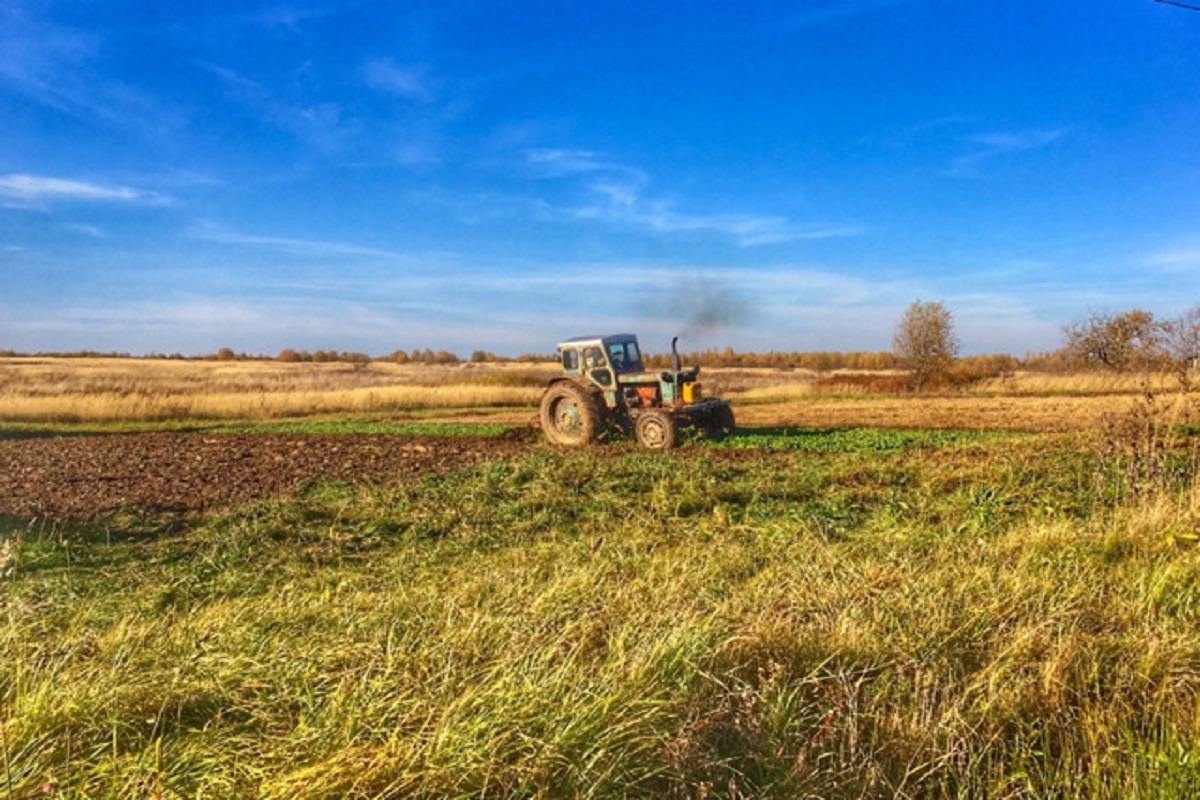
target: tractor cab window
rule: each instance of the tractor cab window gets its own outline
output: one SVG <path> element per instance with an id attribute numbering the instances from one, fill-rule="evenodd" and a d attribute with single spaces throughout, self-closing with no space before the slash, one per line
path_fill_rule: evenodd
<path id="1" fill-rule="evenodd" d="M 605 367 L 606 365 L 602 350 L 598 347 L 588 347 L 583 350 L 583 362 L 586 369 L 593 369 Z"/>
<path id="2" fill-rule="evenodd" d="M 603 387 L 608 387 L 612 385 L 613 381 L 612 373 L 605 359 L 603 350 L 599 347 L 592 346 L 583 349 L 583 361 L 585 372 L 594 382 Z"/>
<path id="3" fill-rule="evenodd" d="M 562 364 L 564 370 L 571 371 L 576 371 L 579 367 L 579 354 L 577 350 L 571 349 L 564 349 L 561 354 Z"/>
<path id="4" fill-rule="evenodd" d="M 609 358 L 614 370 L 619 373 L 626 370 L 626 352 L 624 343 L 609 343 L 608 348 Z"/>
<path id="5" fill-rule="evenodd" d="M 637 344 L 633 342 L 622 343 L 617 342 L 608 344 L 609 358 L 614 370 L 618 373 L 630 373 L 643 371 Z"/>
<path id="6" fill-rule="evenodd" d="M 626 349 L 626 359 L 627 371 L 634 372 L 640 372 L 644 370 L 637 342 L 629 342 L 625 345 Z"/>

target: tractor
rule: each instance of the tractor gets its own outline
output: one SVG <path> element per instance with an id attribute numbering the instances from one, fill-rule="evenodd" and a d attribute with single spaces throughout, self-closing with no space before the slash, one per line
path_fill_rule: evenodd
<path id="1" fill-rule="evenodd" d="M 729 401 L 716 398 L 704 399 L 698 378 L 699 366 L 683 369 L 677 347 L 678 336 L 672 340 L 672 370 L 656 372 L 645 370 L 635 334 L 571 338 L 558 344 L 558 354 L 564 373 L 550 381 L 541 398 L 539 422 L 548 440 L 555 445 L 582 446 L 614 435 L 634 435 L 640 444 L 652 450 L 667 450 L 679 445 L 683 430 L 690 428 L 707 438 L 720 439 L 734 433 L 735 421 Z"/>

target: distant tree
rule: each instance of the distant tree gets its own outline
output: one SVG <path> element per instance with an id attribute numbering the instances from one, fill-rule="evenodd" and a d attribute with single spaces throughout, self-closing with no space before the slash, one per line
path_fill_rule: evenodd
<path id="1" fill-rule="evenodd" d="M 1137 309 L 1121 313 L 1095 312 L 1065 328 L 1067 342 L 1065 348 L 1070 358 L 1077 363 L 1087 365 L 1101 365 L 1115 371 L 1127 371 L 1150 368 L 1163 354 L 1165 326 L 1155 320 L 1151 312 Z"/>
<path id="2" fill-rule="evenodd" d="M 893 339 L 893 352 L 900 366 L 910 371 L 910 387 L 918 393 L 933 377 L 947 373 L 953 363 L 960 344 L 955 337 L 952 314 L 942 302 L 922 302 L 918 299 L 907 308 L 897 325 Z"/>
<path id="3" fill-rule="evenodd" d="M 223 347 L 217 351 L 216 355 L 217 361 L 230 361 L 235 360 L 237 356 L 231 348 Z"/>
<path id="4" fill-rule="evenodd" d="M 1190 391 L 1192 387 L 1192 372 L 1200 363 L 1200 303 L 1182 313 L 1179 317 L 1164 324 L 1163 343 L 1165 354 L 1180 383 L 1181 388 L 1185 391 Z"/>
<path id="5" fill-rule="evenodd" d="M 279 362 L 292 363 L 300 361 L 300 355 L 293 349 L 287 348 L 279 352 L 277 359 Z"/>
<path id="6" fill-rule="evenodd" d="M 344 363 L 348 363 L 360 367 L 369 364 L 371 360 L 369 356 L 360 352 L 345 351 L 337 355 L 337 360 Z"/>

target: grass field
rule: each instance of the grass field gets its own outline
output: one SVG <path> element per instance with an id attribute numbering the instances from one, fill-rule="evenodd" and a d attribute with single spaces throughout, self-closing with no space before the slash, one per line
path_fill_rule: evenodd
<path id="1" fill-rule="evenodd" d="M 390 487 L 316 482 L 298 494 L 211 516 L 147 517 L 121 512 L 88 524 L 52 525 L 0 518 L 0 797 L 375 797 L 1176 798 L 1200 795 L 1200 457 L 1185 406 L 1118 393 L 1077 396 L 1066 390 L 1041 396 L 899 398 L 822 396 L 738 405 L 739 419 L 762 420 L 732 439 L 659 456 L 623 444 L 572 452 L 530 446 L 526 454 Z M 254 419 L 213 424 L 349 433 L 392 429 L 368 414 L 288 422 Z M 1093 400 L 1122 413 L 1086 429 L 1059 423 Z M 999 420 L 1052 401 L 1068 403 L 1026 429 Z M 847 416 L 835 427 L 766 422 L 805 413 Z M 970 424 L 988 403 L 1000 405 L 995 426 Z M 881 424 L 889 419 L 927 420 L 926 403 L 944 425 Z"/>
<path id="2" fill-rule="evenodd" d="M 161 423 L 170 427 L 200 422 L 293 420 L 325 417 L 335 421 L 348 415 L 377 422 L 484 420 L 499 424 L 521 424 L 531 419 L 543 386 L 558 371 L 555 364 L 467 364 L 447 366 L 405 365 L 382 362 L 366 364 L 196 361 L 102 358 L 90 359 L 0 358 L 0 424 L 59 423 Z M 701 376 L 709 393 L 730 398 L 754 425 L 776 425 L 971 428 L 1063 431 L 1094 428 L 1104 414 L 1124 411 L 1145 389 L 1145 379 L 1135 375 L 1096 373 L 1057 375 L 1018 373 L 913 402 L 904 393 L 876 394 L 868 391 L 871 383 L 896 384 L 901 376 L 894 373 L 816 373 L 806 370 L 736 369 L 706 369 Z M 1172 378 L 1162 375 L 1151 378 L 1151 387 L 1159 392 L 1172 388 Z"/>

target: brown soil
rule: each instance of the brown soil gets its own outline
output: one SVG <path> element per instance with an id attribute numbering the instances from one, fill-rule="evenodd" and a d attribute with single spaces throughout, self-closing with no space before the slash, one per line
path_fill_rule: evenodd
<path id="1" fill-rule="evenodd" d="M 221 434 L 144 433 L 138 434 L 0 440 L 0 514 L 57 521 L 91 519 L 102 513 L 127 508 L 148 512 L 196 512 L 286 494 L 316 479 L 356 481 L 389 484 L 431 473 L 530 452 L 532 444 L 512 440 L 371 435 Z"/>

